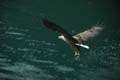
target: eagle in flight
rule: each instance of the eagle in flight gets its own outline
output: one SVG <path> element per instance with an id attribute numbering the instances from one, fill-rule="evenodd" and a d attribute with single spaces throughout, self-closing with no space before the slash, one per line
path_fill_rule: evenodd
<path id="1" fill-rule="evenodd" d="M 98 26 L 94 26 L 91 28 L 82 32 L 72 36 L 61 27 L 55 23 L 50 21 L 46 18 L 43 18 L 42 20 L 44 25 L 46 26 L 44 27 L 48 27 L 47 28 L 57 32 L 60 33 L 60 37 L 59 35 L 58 38 L 61 39 L 67 43 L 75 52 L 75 56 L 78 56 L 79 58 L 80 54 L 80 47 L 85 47 L 83 48 L 89 49 L 89 46 L 85 45 L 84 45 L 80 42 L 85 41 L 86 41 L 90 38 L 94 37 L 99 34 L 102 30 L 103 28 Z"/>

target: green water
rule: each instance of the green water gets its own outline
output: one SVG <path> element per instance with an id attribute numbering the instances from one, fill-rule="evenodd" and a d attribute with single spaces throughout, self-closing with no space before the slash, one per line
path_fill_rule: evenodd
<path id="1" fill-rule="evenodd" d="M 118 4 L 116 0 L 109 0 L 108 2 L 103 0 L 0 0 L 0 80 L 120 80 L 120 38 L 119 33 L 120 35 L 119 11 Z M 41 17 L 46 16 L 50 20 L 60 25 L 65 29 L 72 35 L 85 30 L 95 25 L 102 26 L 105 28 L 101 34 L 93 39 L 89 40 L 90 41 L 84 43 L 90 46 L 90 50 L 81 49 L 80 61 L 76 61 L 74 57 L 73 51 L 62 41 L 57 38 L 59 34 L 46 29 L 42 23 Z"/>

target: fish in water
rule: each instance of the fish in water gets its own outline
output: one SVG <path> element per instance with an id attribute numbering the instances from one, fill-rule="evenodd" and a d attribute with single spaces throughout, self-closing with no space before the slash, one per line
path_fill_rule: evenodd
<path id="1" fill-rule="evenodd" d="M 61 27 L 55 23 L 50 21 L 46 18 L 42 18 L 43 23 L 45 26 L 46 27 L 49 29 L 50 29 L 57 32 L 61 34 L 62 35 L 58 36 L 58 38 L 66 42 L 75 52 L 75 56 L 79 57 L 80 55 L 80 47 L 85 47 L 83 48 L 89 49 L 89 46 L 85 45 L 80 42 L 84 41 L 88 41 L 87 40 L 94 37 L 100 33 L 103 29 L 103 27 L 95 26 L 94 26 L 89 29 L 84 31 L 72 36 L 73 35 L 71 35 L 67 32 Z"/>

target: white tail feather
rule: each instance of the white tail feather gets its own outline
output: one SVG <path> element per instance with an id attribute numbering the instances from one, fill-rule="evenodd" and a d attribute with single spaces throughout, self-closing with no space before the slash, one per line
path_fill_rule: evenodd
<path id="1" fill-rule="evenodd" d="M 87 49 L 91 48 L 89 46 L 82 44 L 75 44 L 76 45 Z"/>

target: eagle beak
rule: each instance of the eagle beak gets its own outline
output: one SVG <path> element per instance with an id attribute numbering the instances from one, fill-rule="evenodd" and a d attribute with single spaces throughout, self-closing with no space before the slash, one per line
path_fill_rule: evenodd
<path id="1" fill-rule="evenodd" d="M 57 37 L 59 38 L 57 39 L 60 39 L 66 42 L 67 42 L 66 38 L 62 35 Z"/>
<path id="2" fill-rule="evenodd" d="M 58 39 L 61 39 L 61 36 L 58 36 Z"/>
<path id="3" fill-rule="evenodd" d="M 64 39 L 64 36 L 62 35 L 57 37 L 60 39 Z"/>

